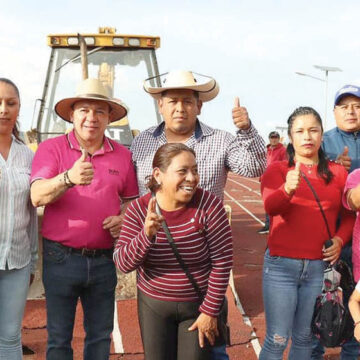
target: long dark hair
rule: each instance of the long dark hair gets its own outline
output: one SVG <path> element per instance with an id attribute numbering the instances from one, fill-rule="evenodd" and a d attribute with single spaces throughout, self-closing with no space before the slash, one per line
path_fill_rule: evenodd
<path id="1" fill-rule="evenodd" d="M 321 133 L 324 132 L 321 118 L 317 111 L 310 107 L 300 107 L 295 109 L 289 117 L 287 122 L 288 124 L 288 135 L 291 139 L 291 131 L 295 120 L 298 116 L 309 115 L 313 115 L 319 124 L 321 128 Z M 330 183 L 334 176 L 330 170 L 328 164 L 328 160 L 321 146 L 318 151 L 319 162 L 317 170 L 317 173 L 319 177 L 323 178 L 326 184 Z M 288 166 L 290 167 L 294 166 L 295 151 L 293 146 L 290 142 L 287 147 L 288 159 L 289 157 Z"/>
<path id="2" fill-rule="evenodd" d="M 6 78 L 0 78 L 0 83 L 4 83 L 9 85 L 12 86 L 15 91 L 19 101 L 19 106 L 20 104 L 20 95 L 18 87 L 10 80 Z M 12 133 L 18 141 L 23 142 L 20 137 L 19 130 L 19 124 L 17 120 L 13 128 Z"/>
<path id="3" fill-rule="evenodd" d="M 190 148 L 182 143 L 168 143 L 161 146 L 156 152 L 153 159 L 152 168 L 159 168 L 163 173 L 168 168 L 173 158 L 183 152 L 189 152 L 195 156 L 196 156 L 194 150 Z M 153 175 L 151 175 L 146 178 L 147 183 L 146 184 L 147 188 L 149 188 L 151 192 L 155 192 L 159 189 L 161 185 L 157 183 L 157 182 Z"/>

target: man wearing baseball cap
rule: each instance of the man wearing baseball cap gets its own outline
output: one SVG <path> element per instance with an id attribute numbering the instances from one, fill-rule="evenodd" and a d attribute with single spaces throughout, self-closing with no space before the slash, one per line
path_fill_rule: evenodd
<path id="1" fill-rule="evenodd" d="M 334 102 L 334 115 L 336 122 L 336 127 L 324 133 L 322 147 L 328 158 L 341 164 L 350 172 L 360 167 L 360 139 L 359 135 L 360 127 L 360 86 L 350 84 L 342 87 L 336 92 Z M 354 337 L 342 345 L 341 356 L 341 360 L 358 360 L 360 353 L 360 346 Z M 324 348 L 314 336 L 311 360 L 323 360 Z M 341 258 L 352 268 L 351 242 L 342 248 Z"/>
<path id="2" fill-rule="evenodd" d="M 151 174 L 153 157 L 157 149 L 162 145 L 169 142 L 182 142 L 195 151 L 200 179 L 199 187 L 212 192 L 222 200 L 224 196 L 224 189 L 229 171 L 248 177 L 256 177 L 261 175 L 266 165 L 265 143 L 251 122 L 245 107 L 240 106 L 240 102 L 237 97 L 232 112 L 233 122 L 236 128 L 236 136 L 228 132 L 212 128 L 197 119 L 204 103 L 213 100 L 219 92 L 219 85 L 214 78 L 185 70 L 177 70 L 158 76 L 161 86 L 154 86 L 154 77 L 144 81 L 144 90 L 157 101 L 159 111 L 163 118 L 163 122 L 140 133 L 134 140 L 131 147 L 132 154 L 137 173 L 140 195 L 144 195 L 148 191 L 145 185 L 146 177 Z M 212 360 L 218 360 L 228 359 L 224 345 L 212 348 Z M 195 325 L 191 330 L 197 330 Z"/>
<path id="3" fill-rule="evenodd" d="M 324 151 L 331 160 L 337 161 L 345 166 L 347 170 L 351 172 L 353 170 L 360 167 L 360 141 L 358 138 L 358 133 L 360 129 L 360 87 L 356 85 L 346 85 L 336 92 L 334 103 L 334 115 L 336 122 L 336 127 L 324 133 L 324 137 L 322 146 Z"/>
<path id="4" fill-rule="evenodd" d="M 75 96 L 60 100 L 55 107 L 56 113 L 64 120 L 72 123 L 74 128 L 70 133 L 42 142 L 35 155 L 32 168 L 31 181 L 31 199 L 35 206 L 45 206 L 44 216 L 42 224 L 43 246 L 43 280 L 46 298 L 48 342 L 46 360 L 69 360 L 74 358 L 71 344 L 77 301 L 81 301 L 84 314 L 84 325 L 86 334 L 83 360 L 108 359 L 110 350 L 110 335 L 113 329 L 114 295 L 117 278 L 112 256 L 115 239 L 119 236 L 121 221 L 121 210 L 125 202 L 138 196 L 138 188 L 130 151 L 103 135 L 107 125 L 126 116 L 127 110 L 124 104 L 111 98 L 102 83 L 97 79 L 87 79 L 81 83 Z"/>
<path id="5" fill-rule="evenodd" d="M 287 155 L 285 146 L 280 142 L 280 134 L 276 131 L 271 131 L 269 134 L 269 143 L 267 146 L 267 156 L 266 154 L 267 162 L 267 167 L 272 163 L 276 161 L 282 161 L 287 159 Z M 258 230 L 258 234 L 269 234 L 270 219 L 268 214 L 265 214 L 265 222 L 264 227 Z"/>

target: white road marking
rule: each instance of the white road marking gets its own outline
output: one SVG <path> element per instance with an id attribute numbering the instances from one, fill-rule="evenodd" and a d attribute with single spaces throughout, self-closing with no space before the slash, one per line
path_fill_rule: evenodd
<path id="1" fill-rule="evenodd" d="M 263 226 L 265 225 L 263 221 L 262 221 L 258 218 L 251 212 L 245 207 L 241 204 L 233 197 L 226 191 L 224 191 L 224 194 L 227 196 L 243 210 L 249 215 Z"/>
<path id="2" fill-rule="evenodd" d="M 239 182 L 234 180 L 230 178 L 228 178 L 228 180 L 233 182 L 240 186 L 241 186 L 250 192 L 252 192 L 258 195 L 259 196 L 261 196 L 260 192 L 257 191 L 252 189 L 249 187 L 240 183 Z"/>
<path id="3" fill-rule="evenodd" d="M 114 326 L 112 336 L 114 345 L 115 353 L 119 354 L 123 354 L 124 353 L 124 349 L 122 339 L 122 337 L 119 326 L 118 319 L 117 301 L 115 299 L 114 316 Z"/>
<path id="4" fill-rule="evenodd" d="M 253 329 L 253 327 L 249 317 L 246 314 L 240 300 L 235 288 L 234 280 L 232 271 L 231 271 L 229 283 L 233 293 L 236 303 L 237 307 L 242 315 L 244 323 L 252 329 Z M 249 210 L 241 204 L 233 197 L 226 191 L 223 192 L 227 196 L 244 211 L 263 226 L 266 225 L 258 218 Z M 256 332 L 252 330 L 251 335 L 252 338 L 251 343 L 253 347 L 255 353 L 258 359 L 261 351 L 261 346 L 257 337 Z M 260 195 L 259 193 L 231 179 L 227 179 L 239 184 L 246 188 L 251 192 L 254 192 Z"/>
<path id="5" fill-rule="evenodd" d="M 234 296 L 237 308 L 238 308 L 243 318 L 244 323 L 252 329 L 250 336 L 252 337 L 251 343 L 258 359 L 261 350 L 261 346 L 258 340 L 256 333 L 253 329 L 254 329 L 249 317 L 246 315 L 243 307 L 240 301 L 240 299 L 236 291 L 234 281 L 233 274 L 231 270 L 229 284 Z"/>
<path id="6" fill-rule="evenodd" d="M 242 177 L 242 179 L 252 182 L 258 184 L 260 184 L 260 181 L 256 180 L 255 180 L 251 178 Z"/>

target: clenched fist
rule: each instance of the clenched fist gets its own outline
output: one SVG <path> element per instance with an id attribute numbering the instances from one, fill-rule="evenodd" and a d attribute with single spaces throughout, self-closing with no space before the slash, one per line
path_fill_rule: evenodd
<path id="1" fill-rule="evenodd" d="M 87 185 L 91 184 L 94 174 L 93 167 L 91 163 L 87 161 L 86 160 L 88 154 L 86 150 L 82 148 L 82 154 L 80 158 L 75 162 L 70 170 L 68 170 L 68 176 L 71 182 L 76 185 Z"/>
<path id="2" fill-rule="evenodd" d="M 300 163 L 301 162 L 297 162 L 294 169 L 289 171 L 288 172 L 286 177 L 285 188 L 286 193 L 290 195 L 298 188 L 301 180 Z"/>

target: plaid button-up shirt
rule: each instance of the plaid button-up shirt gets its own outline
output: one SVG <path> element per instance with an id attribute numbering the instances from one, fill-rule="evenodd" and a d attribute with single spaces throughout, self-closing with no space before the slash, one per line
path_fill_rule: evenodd
<path id="1" fill-rule="evenodd" d="M 240 175 L 248 177 L 256 177 L 262 174 L 266 165 L 266 154 L 265 143 L 252 124 L 248 130 L 238 130 L 236 136 L 222 130 L 214 129 L 197 120 L 195 131 L 192 136 L 184 143 L 195 151 L 198 170 L 200 177 L 200 187 L 213 193 L 222 200 L 224 196 L 223 192 L 226 183 L 228 170 Z M 167 143 L 164 127 L 164 121 L 160 125 L 152 127 L 142 132 L 134 138 L 131 147 L 132 157 L 136 168 L 140 197 L 149 191 L 146 186 L 146 177 L 152 174 L 152 162 L 155 153 L 160 146 Z"/>

